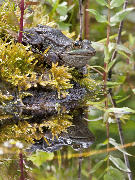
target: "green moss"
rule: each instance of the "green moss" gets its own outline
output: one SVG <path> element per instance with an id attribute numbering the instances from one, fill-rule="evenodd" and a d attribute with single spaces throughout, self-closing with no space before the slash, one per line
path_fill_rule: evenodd
<path id="1" fill-rule="evenodd" d="M 7 43 L 1 40 L 0 41 L 0 76 L 2 80 L 10 83 L 14 86 L 18 86 L 19 89 L 25 89 L 25 90 L 31 87 L 30 83 L 28 83 L 34 80 L 32 79 L 36 78 L 36 76 L 34 72 L 33 73 L 34 67 L 36 62 L 34 62 L 35 58 L 32 52 L 27 50 L 29 48 L 19 43 L 15 43 L 14 41 Z"/>
<path id="2" fill-rule="evenodd" d="M 70 68 L 63 66 L 58 66 L 58 64 L 56 64 L 52 63 L 52 68 L 50 70 L 48 74 L 48 78 L 45 78 L 42 74 L 42 76 L 40 76 L 38 83 L 43 86 L 51 86 L 49 87 L 56 89 L 58 92 L 59 99 L 60 97 L 60 95 L 66 96 L 67 94 L 66 90 L 73 87 L 73 86 L 74 85 L 70 84 L 70 80 L 72 77 L 71 73 L 69 73 Z M 46 79 L 48 80 L 43 80 Z M 47 75 L 45 76 L 47 77 Z"/>

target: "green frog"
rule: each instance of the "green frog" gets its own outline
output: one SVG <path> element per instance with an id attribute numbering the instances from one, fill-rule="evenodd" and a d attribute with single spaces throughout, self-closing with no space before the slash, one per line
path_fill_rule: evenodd
<path id="1" fill-rule="evenodd" d="M 25 44 L 29 44 L 33 47 L 32 48 L 33 51 L 42 53 L 46 51 L 45 56 L 45 62 L 50 65 L 53 63 L 59 63 L 59 65 L 63 65 L 71 67 L 79 68 L 83 68 L 89 61 L 91 57 L 95 55 L 96 51 L 95 50 L 91 45 L 91 43 L 89 40 L 75 41 L 67 37 L 59 30 L 48 26 L 42 25 L 37 25 L 39 26 L 33 28 L 27 29 L 24 30 L 23 37 L 23 43 Z"/>

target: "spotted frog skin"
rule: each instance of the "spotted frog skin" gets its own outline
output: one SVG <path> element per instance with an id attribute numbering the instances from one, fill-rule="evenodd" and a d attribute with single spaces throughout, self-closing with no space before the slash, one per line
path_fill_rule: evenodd
<path id="1" fill-rule="evenodd" d="M 32 50 L 35 51 L 44 52 L 47 48 L 48 50 L 45 56 L 46 63 L 51 65 L 53 61 L 55 63 L 57 62 L 61 65 L 63 65 L 71 67 L 81 68 L 85 66 L 89 61 L 91 57 L 95 55 L 96 51 L 95 50 L 91 45 L 91 42 L 88 40 L 78 41 L 74 41 L 71 39 L 65 36 L 60 30 L 43 25 L 37 25 L 39 26 L 33 28 L 27 29 L 24 30 L 23 37 L 23 43 L 25 44 L 29 44 L 32 46 Z"/>

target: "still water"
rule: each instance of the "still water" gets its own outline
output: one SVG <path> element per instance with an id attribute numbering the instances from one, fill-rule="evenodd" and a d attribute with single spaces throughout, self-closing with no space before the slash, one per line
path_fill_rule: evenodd
<path id="1" fill-rule="evenodd" d="M 83 100 L 77 100 L 65 102 L 61 105 L 52 106 L 52 104 L 48 104 L 44 107 L 37 108 L 37 106 L 31 108 L 19 107 L 12 107 L 9 105 L 5 108 L 1 107 L 0 128 L 1 143 L 0 148 L 0 179 L 3 180 L 13 179 L 15 180 L 19 179 L 36 180 L 55 180 L 78 179 L 87 180 L 108 179 L 107 173 L 107 169 L 110 169 L 110 176 L 114 179 L 126 179 L 128 178 L 126 170 L 121 170 L 121 165 L 117 164 L 113 160 L 121 160 L 124 164 L 123 153 L 110 143 L 109 148 L 110 148 L 109 153 L 106 151 L 108 142 L 106 132 L 106 124 L 104 121 L 105 117 L 104 105 L 104 98 L 99 97 L 97 102 L 91 102 L 89 96 L 83 98 Z M 135 122 L 134 115 L 126 114 L 123 120 L 122 125 L 125 142 L 125 144 L 130 143 L 128 148 L 126 149 L 128 153 L 134 155 L 134 147 L 132 147 L 135 138 L 134 129 Z M 112 141 L 120 144 L 118 127 L 113 113 L 109 118 L 110 124 L 109 136 Z M 134 168 L 135 159 L 131 156 L 129 156 L 130 168 L 134 176 L 135 171 Z M 129 99 L 126 104 L 133 102 Z M 112 160 L 108 160 L 108 157 L 113 157 Z"/>

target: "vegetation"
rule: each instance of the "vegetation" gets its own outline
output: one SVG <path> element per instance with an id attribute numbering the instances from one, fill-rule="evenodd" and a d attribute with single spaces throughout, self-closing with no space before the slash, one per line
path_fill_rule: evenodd
<path id="1" fill-rule="evenodd" d="M 98 0 L 89 2 L 88 0 L 83 1 L 84 9 L 84 19 L 85 21 L 83 38 L 91 37 L 92 41 L 92 45 L 97 51 L 96 57 L 93 58 L 87 68 L 89 74 L 81 79 L 74 69 L 63 66 L 59 66 L 53 63 L 51 68 L 44 67 L 42 63 L 42 55 L 35 54 L 31 51 L 29 46 L 25 46 L 21 44 L 22 28 L 35 26 L 38 24 L 46 24 L 69 32 L 64 32 L 66 35 L 71 36 L 79 37 L 79 15 L 77 10 L 79 9 L 79 1 L 75 0 L 71 1 L 49 0 L 42 2 L 25 1 L 23 6 L 23 1 L 15 1 L 5 0 L 0 9 L 0 77 L 2 82 L 12 85 L 13 89 L 17 88 L 19 93 L 25 94 L 30 88 L 40 86 L 57 90 L 59 98 L 67 96 L 67 90 L 74 86 L 69 82 L 72 79 L 80 83 L 83 87 L 85 86 L 90 92 L 94 94 L 93 99 L 88 99 L 86 105 L 89 107 L 88 116 L 85 120 L 89 121 L 89 127 L 97 137 L 97 141 L 92 147 L 95 151 L 91 151 L 86 153 L 76 153 L 75 155 L 69 147 L 65 159 L 64 151 L 49 154 L 38 152 L 25 159 L 32 161 L 34 165 L 32 178 L 35 178 L 36 173 L 38 179 L 44 179 L 44 172 L 46 172 L 46 179 L 57 179 L 57 173 L 61 179 L 68 179 L 71 172 L 71 167 L 64 172 L 62 167 L 68 167 L 62 164 L 62 159 L 72 164 L 72 168 L 73 180 L 77 176 L 76 171 L 77 162 L 73 163 L 71 158 L 83 156 L 91 158 L 80 165 L 82 168 L 82 178 L 87 179 L 102 179 L 106 180 L 113 179 L 127 179 L 132 180 L 135 175 L 133 167 L 134 161 L 134 152 L 131 146 L 134 146 L 134 115 L 135 111 L 134 106 L 134 96 L 135 92 L 134 75 L 134 59 L 135 55 L 134 50 L 135 36 L 132 29 L 134 22 L 134 13 L 133 2 L 129 2 L 129 6 L 127 0 Z M 43 136 L 43 127 L 49 128 L 52 133 L 52 137 L 60 135 L 61 132 L 65 132 L 68 127 L 73 124 L 69 121 L 73 118 L 68 114 L 62 116 L 60 111 L 58 115 L 50 120 L 40 124 L 33 124 L 33 126 L 26 121 L 13 125 L 4 126 L 0 133 L 1 135 L 1 143 L 7 140 L 15 139 L 14 145 L 18 141 L 30 143 L 35 139 L 41 139 Z M 3 106 L 8 101 L 13 100 L 13 96 L 7 93 L 8 89 L 3 90 L 3 85 L 0 92 L 0 101 Z M 2 123 L 6 118 L 9 119 L 8 115 L 3 115 L 1 119 Z M 124 149 L 130 146 L 129 153 Z M 31 165 L 27 162 L 25 169 L 28 165 L 31 169 Z M 30 176 L 30 170 L 26 174 Z M 18 38 L 18 32 L 20 28 L 20 33 Z M 128 134 L 124 137 L 124 132 Z M 43 156 L 43 160 L 41 160 L 40 156 Z M 22 18 L 20 22 L 20 13 Z M 90 168 L 90 160 L 92 167 Z M 121 127 L 124 126 L 124 131 Z M 18 5 L 21 2 L 21 6 Z"/>

